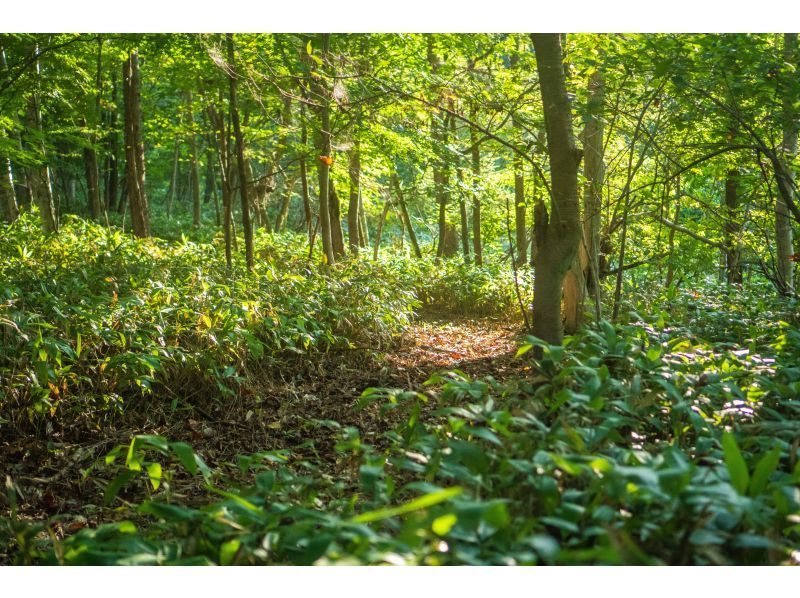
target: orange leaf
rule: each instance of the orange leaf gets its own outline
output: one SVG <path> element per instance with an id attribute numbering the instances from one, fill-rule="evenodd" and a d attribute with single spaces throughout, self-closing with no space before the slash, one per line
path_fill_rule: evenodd
<path id="1" fill-rule="evenodd" d="M 330 156 L 318 156 L 318 159 L 323 163 L 328 166 L 331 166 L 333 162 L 333 158 Z"/>

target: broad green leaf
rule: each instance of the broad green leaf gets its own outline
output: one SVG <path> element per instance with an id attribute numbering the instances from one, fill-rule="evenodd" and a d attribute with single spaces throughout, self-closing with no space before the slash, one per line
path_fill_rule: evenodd
<path id="1" fill-rule="evenodd" d="M 731 479 L 731 483 L 738 493 L 744 495 L 748 487 L 750 478 L 747 466 L 737 444 L 733 435 L 728 432 L 724 432 L 722 436 L 722 441 L 724 461 Z"/>
<path id="2" fill-rule="evenodd" d="M 761 457 L 754 470 L 753 475 L 750 481 L 749 490 L 749 495 L 752 497 L 759 495 L 765 490 L 770 477 L 777 467 L 780 461 L 781 452 L 779 447 L 776 447 Z"/>

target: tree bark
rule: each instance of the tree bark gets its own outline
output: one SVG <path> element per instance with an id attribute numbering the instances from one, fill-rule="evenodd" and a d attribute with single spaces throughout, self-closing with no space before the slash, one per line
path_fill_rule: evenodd
<path id="1" fill-rule="evenodd" d="M 232 267 L 232 197 L 231 172 L 229 144 L 229 136 L 225 126 L 225 120 L 220 112 L 210 105 L 208 109 L 209 118 L 215 131 L 217 142 L 217 152 L 222 182 L 223 226 L 223 231 L 225 243 L 225 250 L 226 264 L 229 272 Z"/>
<path id="2" fill-rule="evenodd" d="M 3 161 L 4 172 L 0 173 L 0 206 L 2 207 L 4 220 L 9 223 L 13 222 L 19 217 L 19 213 L 14 186 L 13 172 L 11 162 L 7 157 Z"/>
<path id="3" fill-rule="evenodd" d="M 783 100 L 783 127 L 782 152 L 783 174 L 789 181 L 779 181 L 779 193 L 776 200 L 775 221 L 776 251 L 776 270 L 779 286 L 782 292 L 791 294 L 794 290 L 794 265 L 791 259 L 793 252 L 793 234 L 792 223 L 786 194 L 793 194 L 794 173 L 790 165 L 797 154 L 798 144 L 798 138 L 797 111 L 793 105 L 797 98 L 791 93 L 791 86 L 787 85 Z M 784 33 L 783 59 L 785 63 L 798 66 L 798 46 L 797 33 Z M 779 180 L 782 175 L 778 174 Z"/>
<path id="4" fill-rule="evenodd" d="M 416 234 L 413 227 L 403 193 L 399 182 L 399 178 L 396 173 L 392 173 L 392 182 L 397 196 L 401 214 L 409 233 L 410 240 L 414 254 L 417 259 L 421 259 L 422 255 Z"/>
<path id="5" fill-rule="evenodd" d="M 563 279 L 577 252 L 581 234 L 577 184 L 577 173 L 581 154 L 576 146 L 572 129 L 570 101 L 566 92 L 561 39 L 560 34 L 530 34 L 535 51 L 544 111 L 552 191 L 549 213 L 544 201 L 538 201 L 535 207 L 534 225 L 537 248 L 535 271 L 533 310 L 533 334 L 551 344 L 561 344 L 563 337 L 561 306 Z"/>
<path id="6" fill-rule="evenodd" d="M 100 118 L 100 99 L 102 91 L 102 37 L 98 45 L 96 76 L 96 86 L 95 91 L 89 102 L 88 109 L 88 125 L 89 129 L 88 140 L 88 147 L 84 148 L 84 162 L 89 212 L 92 219 L 98 220 L 103 212 L 103 206 L 101 202 L 100 175 L 96 149 L 97 139 L 97 130 Z"/>
<path id="7" fill-rule="evenodd" d="M 329 186 L 330 164 L 332 163 L 331 148 L 330 105 L 329 94 L 321 77 L 317 81 L 316 86 L 319 105 L 320 128 L 318 136 L 318 148 L 319 152 L 318 163 L 319 203 L 319 219 L 321 231 L 324 257 L 328 264 L 333 265 L 336 261 L 333 246 L 329 206 Z M 327 64 L 329 51 L 330 34 L 322 33 L 322 55 L 323 65 Z"/>
<path id="8" fill-rule="evenodd" d="M 481 201 L 479 188 L 480 182 L 481 163 L 480 148 L 476 129 L 470 126 L 471 161 L 472 171 L 472 218 L 473 252 L 476 266 L 482 266 L 481 206 Z M 470 117 L 473 121 L 476 115 L 476 110 L 473 104 L 470 110 Z"/>
<path id="9" fill-rule="evenodd" d="M 144 147 L 142 135 L 142 123 L 138 51 L 132 51 L 128 56 L 123 68 L 123 93 L 125 109 L 125 154 L 126 158 L 125 177 L 128 202 L 130 206 L 133 234 L 138 237 L 148 237 L 150 233 L 148 200 L 145 190 L 145 176 Z"/>
<path id="10" fill-rule="evenodd" d="M 601 302 L 599 282 L 599 255 L 602 191 L 604 175 L 603 154 L 603 136 L 604 132 L 603 119 L 604 84 L 601 72 L 597 71 L 590 76 L 588 106 L 589 117 L 584 128 L 584 154 L 583 233 L 578 254 L 566 276 L 564 292 L 565 330 L 568 334 L 574 334 L 582 323 L 586 293 L 591 293 L 595 300 L 595 316 L 598 320 L 601 316 Z"/>
<path id="11" fill-rule="evenodd" d="M 341 225 L 340 202 L 332 179 L 329 183 L 329 198 L 328 205 L 330 214 L 331 237 L 334 255 L 337 260 L 344 256 L 345 251 L 343 230 Z"/>
<path id="12" fill-rule="evenodd" d="M 119 144 L 117 128 L 117 74 L 116 70 L 112 70 L 112 90 L 111 107 L 108 114 L 108 130 L 106 142 L 108 150 L 106 165 L 105 203 L 107 210 L 112 210 L 116 208 L 119 181 L 119 174 L 118 170 L 119 158 Z"/>
<path id="13" fill-rule="evenodd" d="M 391 200 L 387 195 L 386 201 L 377 225 L 374 247 L 373 260 L 377 261 L 379 252 L 382 234 L 384 224 L 391 206 Z"/>
<path id="14" fill-rule="evenodd" d="M 725 249 L 724 253 L 726 278 L 728 284 L 742 284 L 741 256 L 741 248 L 738 237 L 741 229 L 738 210 L 739 206 L 738 185 L 740 173 L 738 168 L 728 170 L 726 177 L 724 202 L 725 206 Z"/>
<path id="15" fill-rule="evenodd" d="M 357 256 L 361 244 L 359 225 L 359 214 L 360 180 L 361 171 L 360 160 L 360 141 L 356 140 L 353 147 L 350 152 L 349 171 L 349 179 L 350 183 L 349 194 L 348 217 L 348 241 L 350 252 Z"/>
<path id="16" fill-rule="evenodd" d="M 229 96 L 231 116 L 236 144 L 239 185 L 242 211 L 242 226 L 245 243 L 246 266 L 248 271 L 252 271 L 254 265 L 253 232 L 251 223 L 246 170 L 246 163 L 244 155 L 244 145 L 239 116 L 237 97 L 237 75 L 235 71 L 235 57 L 234 38 L 232 33 L 227 33 L 226 37 L 229 72 Z"/>
<path id="17" fill-rule="evenodd" d="M 30 168 L 27 177 L 33 202 L 37 205 L 42 221 L 42 228 L 45 233 L 58 232 L 58 222 L 54 202 L 50 170 L 47 160 L 47 153 L 43 142 L 38 142 L 36 149 L 39 153 L 41 163 Z M 29 130 L 41 133 L 42 129 L 41 115 L 37 93 L 35 91 L 29 95 L 27 102 L 26 120 Z M 36 82 L 38 86 L 40 74 L 38 59 L 35 63 Z M 38 45 L 33 47 L 33 55 L 38 54 Z"/>
<path id="18" fill-rule="evenodd" d="M 191 190 L 193 210 L 193 226 L 198 229 L 201 225 L 201 207 L 200 184 L 198 161 L 198 155 L 196 139 L 196 134 L 194 128 L 195 122 L 193 108 L 193 103 L 192 92 L 187 93 L 187 107 L 189 126 L 189 136 L 190 172 Z"/>

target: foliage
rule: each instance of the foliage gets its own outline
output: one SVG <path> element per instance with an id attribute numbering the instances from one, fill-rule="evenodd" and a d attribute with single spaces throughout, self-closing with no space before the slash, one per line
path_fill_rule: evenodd
<path id="1" fill-rule="evenodd" d="M 800 333 L 787 322 L 776 339 L 756 338 L 746 350 L 698 339 L 676 323 L 630 315 L 628 324 L 615 326 L 603 321 L 568 339 L 563 347 L 550 346 L 532 337 L 519 349 L 519 359 L 532 360 L 533 376 L 501 383 L 491 378 L 473 379 L 460 371 L 433 375 L 425 392 L 373 388 L 363 392 L 359 408 L 401 415 L 397 425 L 376 442 L 368 443 L 357 428 L 340 428 L 336 448 L 343 470 L 334 476 L 298 451 L 282 450 L 240 456 L 237 463 L 202 472 L 198 456 L 159 437 L 138 437 L 111 452 L 105 464 L 127 454 L 125 466 L 112 467 L 126 484 L 138 479 L 153 492 L 135 511 L 143 523 L 122 522 L 89 529 L 49 544 L 31 536 L 43 527 L 30 528 L 12 519 L 5 524 L 16 536 L 19 562 L 287 564 L 362 563 L 477 564 L 758 564 L 791 562 L 800 534 L 800 464 L 797 459 Z M 179 462 L 183 472 L 205 476 L 210 501 L 197 508 L 175 502 L 166 487 Z M 725 314 L 732 320 L 754 308 L 727 303 Z M 541 359 L 530 359 L 534 347 L 542 349 Z"/>

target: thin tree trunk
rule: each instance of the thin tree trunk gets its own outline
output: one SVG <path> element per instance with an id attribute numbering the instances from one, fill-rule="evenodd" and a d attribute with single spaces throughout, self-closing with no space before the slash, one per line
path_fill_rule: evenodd
<path id="1" fill-rule="evenodd" d="M 304 153 L 301 153 L 299 164 L 301 184 L 301 192 L 303 204 L 303 209 L 304 217 L 309 243 L 311 246 L 313 230 L 311 205 L 309 195 L 307 169 L 307 164 Z M 304 148 L 308 141 L 307 134 L 307 128 L 305 118 L 305 105 L 301 104 L 301 146 Z"/>
<path id="2" fill-rule="evenodd" d="M 126 160 L 125 171 L 126 193 L 131 211 L 131 222 L 134 235 L 138 237 L 146 237 L 150 235 L 148 202 L 145 190 L 145 179 L 144 148 L 141 129 L 142 124 L 138 52 L 134 51 L 128 55 L 123 68 L 123 93 L 125 109 L 125 150 Z"/>
<path id="3" fill-rule="evenodd" d="M 385 204 L 377 225 L 374 247 L 373 260 L 377 261 L 378 257 L 384 223 L 391 207 L 391 200 L 387 197 Z"/>
<path id="4" fill-rule="evenodd" d="M 359 186 L 358 208 L 359 214 L 359 242 L 361 248 L 367 248 L 370 242 L 369 237 L 369 232 L 365 210 L 364 208 L 363 197 L 361 186 Z"/>
<path id="5" fill-rule="evenodd" d="M 187 93 L 187 108 L 189 124 L 189 138 L 190 170 L 191 192 L 193 207 L 193 226 L 198 229 L 201 225 L 201 203 L 198 159 L 198 155 L 195 129 L 194 131 L 195 122 L 193 110 L 193 103 L 192 92 Z"/>
<path id="6" fill-rule="evenodd" d="M 793 194 L 793 188 L 794 174 L 791 165 L 798 151 L 798 125 L 796 121 L 797 113 L 794 104 L 798 98 L 791 91 L 793 87 L 786 84 L 783 99 L 783 130 L 782 149 L 783 174 L 789 181 L 779 181 L 779 188 L 780 192 L 776 200 L 775 221 L 776 251 L 776 272 L 780 289 L 785 293 L 791 293 L 794 289 L 794 265 L 791 259 L 793 252 L 793 238 L 792 221 L 789 210 L 786 194 Z M 797 33 L 784 33 L 783 62 L 798 67 L 798 44 Z M 782 174 L 778 174 L 779 180 Z"/>
<path id="7" fill-rule="evenodd" d="M 250 206 L 246 173 L 246 163 L 244 155 L 244 143 L 240 123 L 237 99 L 237 80 L 233 34 L 229 33 L 226 36 L 229 72 L 229 94 L 230 108 L 236 147 L 242 215 L 242 225 L 245 242 L 246 265 L 248 271 L 252 271 L 254 264 L 253 235 L 250 214 Z"/>
<path id="8" fill-rule="evenodd" d="M 222 182 L 223 226 L 223 231 L 225 243 L 225 249 L 226 265 L 229 272 L 232 267 L 232 239 L 233 235 L 232 226 L 233 221 L 232 212 L 232 198 L 231 173 L 229 143 L 229 136 L 225 126 L 225 120 L 221 113 L 212 107 L 208 107 L 209 118 L 215 131 L 217 143 L 217 152 Z"/>
<path id="9" fill-rule="evenodd" d="M 341 226 L 340 203 L 333 181 L 329 181 L 329 200 L 328 204 L 330 213 L 331 236 L 334 254 L 337 260 L 343 256 L 345 251 L 343 231 Z"/>
<path id="10" fill-rule="evenodd" d="M 112 70 L 112 89 L 111 108 L 109 112 L 108 123 L 109 129 L 107 139 L 108 154 L 106 165 L 107 168 L 105 194 L 106 210 L 112 210 L 116 208 L 119 180 L 118 166 L 119 162 L 119 144 L 117 128 L 117 74 L 116 70 Z"/>
<path id="11" fill-rule="evenodd" d="M 349 171 L 349 179 L 350 183 L 349 194 L 348 217 L 348 241 L 350 252 L 357 256 L 361 243 L 359 229 L 359 214 L 360 180 L 361 169 L 360 162 L 360 141 L 356 140 L 353 147 L 350 152 Z"/>
<path id="12" fill-rule="evenodd" d="M 561 39 L 559 34 L 531 34 L 535 51 L 543 104 L 550 166 L 552 194 L 549 213 L 544 201 L 537 201 L 534 221 L 537 252 L 535 271 L 533 310 L 533 334 L 551 344 L 561 344 L 563 337 L 561 314 L 561 301 L 564 276 L 577 252 L 581 234 L 577 182 L 577 172 L 581 154 L 576 146 L 572 128 L 570 101 L 566 91 Z"/>
<path id="13" fill-rule="evenodd" d="M 284 176 L 284 186 L 275 225 L 275 231 L 280 232 L 284 230 L 287 224 L 293 191 L 296 181 L 296 174 Z"/>
<path id="14" fill-rule="evenodd" d="M 420 260 L 422 256 L 420 248 L 411 220 L 402 190 L 399 183 L 399 179 L 396 173 L 393 173 L 392 180 L 395 189 L 403 220 L 405 221 L 409 234 L 410 241 L 412 245 L 412 249 L 416 258 Z"/>
<path id="15" fill-rule="evenodd" d="M 166 214 L 168 219 L 171 219 L 173 200 L 176 194 L 178 181 L 179 160 L 180 152 L 180 140 L 179 135 L 176 134 L 174 143 L 173 164 L 171 177 L 166 199 Z"/>
<path id="16" fill-rule="evenodd" d="M 474 127 L 470 127 L 471 160 L 472 172 L 472 221 L 473 251 L 475 263 L 478 267 L 482 265 L 481 208 L 480 190 L 479 192 L 481 166 L 480 145 L 478 139 L 477 132 Z M 470 117 L 473 121 L 476 116 L 476 111 L 474 105 L 471 108 Z"/>
<path id="17" fill-rule="evenodd" d="M 514 192 L 515 214 L 515 230 L 517 250 L 517 266 L 523 266 L 528 263 L 527 244 L 527 226 L 526 222 L 527 208 L 525 196 L 525 184 L 523 163 L 521 154 L 515 152 L 513 159 L 514 171 Z M 519 127 L 515 119 L 514 126 Z"/>

